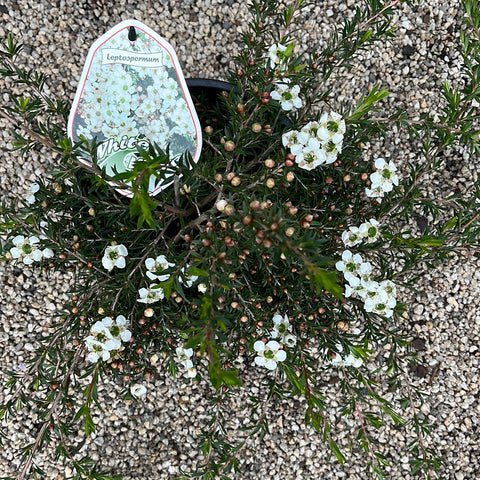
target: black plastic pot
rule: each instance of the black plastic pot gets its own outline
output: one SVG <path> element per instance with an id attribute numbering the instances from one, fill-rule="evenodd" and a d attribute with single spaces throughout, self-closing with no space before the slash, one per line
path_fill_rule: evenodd
<path id="1" fill-rule="evenodd" d="M 230 92 L 234 87 L 233 85 L 227 82 L 218 80 L 203 78 L 194 78 L 192 79 L 186 79 L 187 86 L 194 100 L 198 98 L 203 95 L 207 98 L 205 100 L 216 101 L 218 97 L 223 91 Z"/>

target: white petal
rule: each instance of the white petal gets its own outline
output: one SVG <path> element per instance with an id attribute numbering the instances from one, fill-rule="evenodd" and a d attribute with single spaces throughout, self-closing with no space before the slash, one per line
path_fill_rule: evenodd
<path id="1" fill-rule="evenodd" d="M 184 350 L 182 346 L 178 346 L 175 351 L 176 351 L 177 356 L 179 356 L 183 355 L 183 350 Z"/>
<path id="2" fill-rule="evenodd" d="M 275 314 L 272 320 L 275 325 L 278 325 L 282 323 L 283 317 L 281 315 L 277 314 Z"/>
<path id="3" fill-rule="evenodd" d="M 269 340 L 271 341 L 267 342 L 266 347 L 273 351 L 276 351 L 280 349 L 280 345 L 277 341 L 273 340 Z"/>
<path id="4" fill-rule="evenodd" d="M 113 268 L 113 263 L 109 257 L 105 256 L 102 259 L 102 263 L 103 267 L 109 271 L 111 271 Z"/>
<path id="5" fill-rule="evenodd" d="M 94 352 L 90 352 L 86 357 L 88 361 L 92 363 L 96 363 L 99 359 L 99 356 Z"/>
<path id="6" fill-rule="evenodd" d="M 104 327 L 111 328 L 109 327 L 113 326 L 113 319 L 111 317 L 107 316 L 108 317 L 104 317 L 101 322 Z"/>
<path id="7" fill-rule="evenodd" d="M 265 350 L 265 346 L 264 342 L 260 341 L 256 341 L 253 346 L 253 347 L 256 352 L 262 352 Z"/>
<path id="8" fill-rule="evenodd" d="M 275 370 L 277 368 L 277 364 L 275 360 L 271 359 L 268 360 L 267 359 L 264 366 L 268 369 L 271 370 Z"/>
<path id="9" fill-rule="evenodd" d="M 109 351 L 121 349 L 121 341 L 115 338 L 113 339 L 107 340 L 105 343 L 105 349 Z"/>
<path id="10" fill-rule="evenodd" d="M 259 366 L 265 366 L 266 364 L 266 360 L 265 358 L 261 356 L 257 356 L 256 358 L 255 356 L 255 363 Z"/>
<path id="11" fill-rule="evenodd" d="M 133 396 L 138 398 L 145 395 L 147 390 L 146 391 L 146 387 L 140 384 L 135 384 L 130 389 Z"/>
<path id="12" fill-rule="evenodd" d="M 117 246 L 117 251 L 119 255 L 124 256 L 128 256 L 128 251 L 126 247 L 122 244 L 118 245 Z"/>
<path id="13" fill-rule="evenodd" d="M 34 249 L 36 250 L 32 251 L 31 256 L 34 261 L 39 261 L 42 259 L 43 255 L 41 250 L 37 249 Z"/>
<path id="14" fill-rule="evenodd" d="M 155 265 L 155 260 L 152 258 L 147 258 L 145 261 L 145 265 L 148 270 L 151 270 Z"/>
<path id="15" fill-rule="evenodd" d="M 25 265 L 29 265 L 33 264 L 34 260 L 29 256 L 27 256 L 23 258 L 22 261 Z"/>
<path id="16" fill-rule="evenodd" d="M 20 248 L 14 247 L 10 249 L 10 253 L 13 259 L 17 259 L 20 258 L 23 252 L 19 249 Z"/>
<path id="17" fill-rule="evenodd" d="M 119 268 L 125 268 L 126 264 L 125 258 L 122 256 L 121 256 L 116 259 L 115 266 Z"/>
<path id="18" fill-rule="evenodd" d="M 125 330 L 120 333 L 120 337 L 123 342 L 127 342 L 131 339 L 132 335 L 130 331 L 129 330 Z"/>
<path id="19" fill-rule="evenodd" d="M 192 368 L 193 366 L 193 362 L 189 359 L 185 359 L 187 360 L 183 360 L 181 363 L 184 367 L 185 370 L 188 370 Z"/>
<path id="20" fill-rule="evenodd" d="M 280 350 L 275 353 L 274 357 L 277 362 L 281 362 L 285 360 L 287 355 L 286 356 L 286 352 L 284 350 Z"/>
<path id="21" fill-rule="evenodd" d="M 18 235 L 12 239 L 12 243 L 17 247 L 22 246 L 25 242 L 25 237 L 22 235 Z"/>
<path id="22" fill-rule="evenodd" d="M 49 248 L 45 248 L 42 252 L 42 254 L 44 258 L 49 259 L 53 257 L 54 256 L 54 252 Z"/>

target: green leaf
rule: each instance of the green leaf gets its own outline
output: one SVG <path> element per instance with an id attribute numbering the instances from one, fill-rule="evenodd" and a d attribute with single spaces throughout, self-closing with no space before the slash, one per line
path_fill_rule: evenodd
<path id="1" fill-rule="evenodd" d="M 191 275 L 201 277 L 208 277 L 209 275 L 209 273 L 205 270 L 200 269 L 195 267 L 191 267 L 188 269 L 188 273 Z"/>
<path id="2" fill-rule="evenodd" d="M 342 290 L 337 281 L 337 276 L 336 272 L 323 269 L 313 265 L 309 267 L 309 274 L 316 288 L 317 293 L 321 292 L 322 288 L 329 292 L 337 298 L 342 299 Z"/>
<path id="3" fill-rule="evenodd" d="M 331 439 L 329 439 L 328 442 L 330 448 L 335 455 L 340 464 L 344 464 L 346 460 L 345 456 L 344 456 L 335 442 Z"/>
<path id="4" fill-rule="evenodd" d="M 349 122 L 355 121 L 361 118 L 373 108 L 373 104 L 381 100 L 389 95 L 388 90 L 384 89 L 380 89 L 380 85 L 376 85 L 366 97 L 362 97 L 359 102 L 355 110 L 348 119 Z"/>

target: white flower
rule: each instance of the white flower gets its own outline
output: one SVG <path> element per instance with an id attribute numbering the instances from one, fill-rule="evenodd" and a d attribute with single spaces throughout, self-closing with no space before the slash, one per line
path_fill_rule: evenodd
<path id="1" fill-rule="evenodd" d="M 351 366 L 355 368 L 359 368 L 363 365 L 363 361 L 361 358 L 355 357 L 351 354 L 350 354 L 346 356 L 344 362 L 345 366 Z"/>
<path id="2" fill-rule="evenodd" d="M 128 342 L 131 338 L 131 332 L 127 329 L 128 323 L 127 319 L 122 315 L 117 315 L 115 322 L 110 328 L 110 333 L 115 337 L 119 337 L 124 342 Z"/>
<path id="3" fill-rule="evenodd" d="M 351 366 L 355 368 L 360 368 L 363 364 L 363 359 L 356 357 L 351 353 L 344 357 L 338 352 L 343 352 L 343 348 L 341 344 L 336 345 L 337 352 L 331 351 L 329 352 L 331 365 L 336 367 L 347 366 L 345 367 Z"/>
<path id="4" fill-rule="evenodd" d="M 287 47 L 281 44 L 274 44 L 269 47 L 268 52 L 269 53 L 267 53 L 271 69 L 272 68 L 273 68 L 278 64 L 282 62 L 283 58 L 284 57 L 280 54 L 287 50 Z"/>
<path id="5" fill-rule="evenodd" d="M 90 335 L 85 338 L 85 342 L 89 353 L 87 357 L 88 361 L 95 363 L 100 359 L 107 362 L 111 357 L 111 353 L 122 349 L 122 342 L 128 342 L 131 338 L 131 332 L 127 330 L 128 322 L 123 315 L 119 315 L 114 321 L 111 317 L 104 317 L 101 321 L 97 321 L 91 328 Z"/>
<path id="6" fill-rule="evenodd" d="M 361 265 L 364 263 L 362 258 L 360 254 L 352 254 L 352 252 L 346 249 L 342 254 L 342 260 L 336 263 L 336 269 L 342 272 L 348 272 L 356 274 Z"/>
<path id="7" fill-rule="evenodd" d="M 277 367 L 277 362 L 283 362 L 286 358 L 286 352 L 280 349 L 280 345 L 276 340 L 272 340 L 266 343 L 259 341 L 255 341 L 253 348 L 257 352 L 258 356 L 255 357 L 255 363 L 260 366 L 263 366 L 270 370 L 275 370 Z"/>
<path id="8" fill-rule="evenodd" d="M 284 146 L 290 148 L 291 153 L 295 156 L 296 163 L 302 168 L 310 171 L 320 165 L 333 163 L 342 150 L 343 138 L 346 128 L 345 122 L 340 114 L 333 112 L 322 114 L 319 122 L 313 121 L 308 123 L 298 131 L 294 131 L 286 132 L 282 137 L 282 142 Z M 277 98 L 281 93 L 276 94 L 272 91 L 272 98 Z"/>
<path id="9" fill-rule="evenodd" d="M 296 345 L 297 341 L 297 339 L 295 335 L 291 334 L 285 334 L 283 337 L 282 342 L 289 347 L 292 348 Z"/>
<path id="10" fill-rule="evenodd" d="M 359 226 L 359 231 L 366 243 L 373 243 L 379 238 L 380 234 L 378 227 L 380 223 L 374 219 L 370 219 L 369 221 L 364 223 Z"/>
<path id="11" fill-rule="evenodd" d="M 88 350 L 89 350 L 89 354 L 87 356 L 87 360 L 92 363 L 96 363 L 100 359 L 106 361 L 110 359 L 110 352 L 101 341 L 96 340 L 94 336 L 89 336 L 85 338 L 85 342 Z"/>
<path id="12" fill-rule="evenodd" d="M 35 183 L 33 183 L 30 185 L 29 192 L 25 199 L 27 202 L 27 203 L 31 204 L 35 203 L 36 200 L 35 195 L 39 190 L 40 188 L 39 184 Z"/>
<path id="13" fill-rule="evenodd" d="M 147 390 L 146 387 L 140 384 L 135 384 L 131 386 L 130 390 L 132 395 L 137 398 L 141 397 L 145 395 Z"/>
<path id="14" fill-rule="evenodd" d="M 187 266 L 188 267 L 183 267 L 181 270 L 181 275 L 178 280 L 182 283 L 184 283 L 187 288 L 190 288 L 198 278 L 198 276 L 192 275 L 189 272 L 189 267 Z"/>
<path id="15" fill-rule="evenodd" d="M 300 168 L 307 170 L 312 170 L 322 164 L 326 162 L 326 156 L 325 151 L 321 149 L 311 145 L 306 146 L 301 148 L 298 154 L 295 155 L 295 161 Z"/>
<path id="16" fill-rule="evenodd" d="M 342 233 L 342 240 L 345 245 L 346 246 L 351 247 L 360 244 L 362 241 L 362 235 L 360 234 L 359 227 L 353 226 L 348 229 Z"/>
<path id="17" fill-rule="evenodd" d="M 335 144 L 342 142 L 339 136 L 343 136 L 346 131 L 346 126 L 345 121 L 341 115 L 335 112 L 330 112 L 328 113 L 323 113 L 320 119 L 320 123 L 322 128 L 322 133 L 319 134 L 325 137 L 322 138 L 325 140 L 333 140 Z"/>
<path id="18" fill-rule="evenodd" d="M 162 274 L 163 271 L 167 269 L 175 266 L 175 264 L 168 262 L 164 255 L 160 255 L 155 258 L 157 259 L 149 258 L 145 259 L 145 265 L 147 269 L 146 275 L 152 280 L 157 280 L 161 282 L 168 280 L 170 276 L 169 274 Z"/>
<path id="19" fill-rule="evenodd" d="M 375 162 L 376 171 L 370 175 L 371 188 L 366 188 L 365 192 L 368 197 L 375 198 L 380 202 L 385 193 L 387 193 L 393 190 L 393 185 L 398 186 L 399 182 L 398 176 L 395 172 L 397 171 L 396 167 L 392 161 L 387 162 L 382 158 L 378 158 Z"/>
<path id="20" fill-rule="evenodd" d="M 273 330 L 271 333 L 271 337 L 278 340 L 283 343 L 289 347 L 294 347 L 297 342 L 296 336 L 291 333 L 293 327 L 290 323 L 287 314 L 283 317 L 277 313 L 272 319 L 274 324 Z"/>
<path id="21" fill-rule="evenodd" d="M 203 283 L 202 283 L 197 286 L 199 292 L 202 293 L 206 293 L 207 289 L 207 285 Z"/>
<path id="22" fill-rule="evenodd" d="M 163 289 L 156 284 L 152 284 L 147 288 L 141 288 L 138 293 L 140 297 L 137 301 L 142 303 L 149 304 L 157 302 L 164 298 L 164 293 Z"/>
<path id="23" fill-rule="evenodd" d="M 185 375 L 189 378 L 194 378 L 197 374 L 197 372 L 193 365 L 191 358 L 193 355 L 193 349 L 191 348 L 186 349 L 181 345 L 176 348 L 176 361 L 183 367 Z"/>
<path id="24" fill-rule="evenodd" d="M 40 261 L 43 257 L 42 251 L 39 248 L 37 244 L 40 242 L 39 238 L 35 236 L 31 236 L 27 238 L 23 235 L 19 235 L 14 237 L 12 241 L 14 247 L 10 249 L 10 253 L 13 259 L 21 259 L 24 264 L 29 265 L 36 261 Z"/>
<path id="25" fill-rule="evenodd" d="M 379 222 L 374 219 L 370 219 L 370 220 L 362 224 L 358 227 L 354 226 L 349 227 L 349 230 L 344 231 L 342 234 L 342 240 L 345 245 L 351 247 L 359 244 L 364 241 L 367 243 L 372 243 L 376 241 L 380 236 L 380 232 L 378 228 Z"/>
<path id="26" fill-rule="evenodd" d="M 376 313 L 385 317 L 389 318 L 393 316 L 393 310 L 396 305 L 396 299 L 392 296 L 388 294 L 387 290 L 381 286 L 376 292 L 370 292 L 366 297 L 364 303 L 364 307 L 366 312 Z"/>
<path id="27" fill-rule="evenodd" d="M 290 88 L 289 83 L 285 82 L 276 85 L 275 90 L 271 92 L 271 98 L 280 102 L 281 108 L 285 111 L 289 111 L 295 108 L 302 108 L 302 100 L 299 98 L 300 88 L 297 84 L 291 87 Z"/>
<path id="28" fill-rule="evenodd" d="M 121 268 L 125 268 L 126 264 L 125 257 L 128 256 L 128 251 L 126 247 L 122 244 L 107 247 L 105 251 L 104 255 L 102 259 L 102 265 L 110 272 L 114 267 Z"/>

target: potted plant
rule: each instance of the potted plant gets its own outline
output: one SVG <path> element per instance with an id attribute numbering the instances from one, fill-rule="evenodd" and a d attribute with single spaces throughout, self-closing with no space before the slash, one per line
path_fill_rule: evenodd
<path id="1" fill-rule="evenodd" d="M 470 59 L 480 56 L 479 12 L 466 0 L 466 26 L 461 40 L 468 82 L 462 92 L 444 84 L 445 109 L 437 119 L 426 113 L 421 120 L 409 120 L 402 111 L 381 117 L 380 103 L 389 93 L 378 84 L 358 99 L 338 104 L 328 82 L 338 69 L 348 66 L 358 52 L 391 34 L 390 25 L 394 4 L 367 2 L 321 52 L 297 52 L 293 21 L 308 3 L 297 0 L 281 10 L 276 0 L 251 2 L 253 18 L 228 83 L 217 94 L 188 82 L 203 128 L 204 144 L 198 163 L 188 153 L 172 160 L 169 149 L 150 142 L 137 148 L 136 159 L 127 172 L 106 172 L 97 161 L 99 143 L 87 137 L 73 143 L 66 135 L 66 104 L 48 98 L 42 91 L 44 79 L 16 65 L 21 48 L 9 34 L 0 54 L 1 74 L 28 89 L 28 95 L 12 96 L 11 106 L 0 108 L 0 114 L 10 120 L 15 130 L 15 147 L 27 153 L 37 143 L 62 155 L 57 168 L 31 186 L 29 197 L 1 207 L 2 253 L 5 261 L 26 268 L 66 271 L 76 276 L 69 302 L 54 319 L 31 364 L 21 373 L 13 372 L 5 388 L 6 396 L 0 411 L 6 418 L 26 404 L 32 405 L 41 420 L 34 442 L 25 447 L 17 479 L 43 474 L 33 459 L 44 444 L 54 445 L 56 456 L 70 463 L 76 478 L 109 478 L 76 451 L 70 437 L 81 422 L 87 435 L 95 430 L 92 413 L 98 403 L 98 386 L 107 375 L 120 383 L 125 401 L 147 402 L 152 380 L 159 370 L 186 377 L 211 392 L 213 409 L 197 440 L 204 457 L 195 472 L 186 472 L 182 478 L 230 478 L 238 466 L 238 457 L 250 438 L 269 432 L 266 412 L 279 399 L 301 396 L 306 400 L 305 419 L 324 439 L 340 463 L 346 456 L 338 447 L 329 414 L 332 409 L 358 422 L 353 437 L 367 454 L 366 467 L 380 478 L 389 462 L 373 444 L 371 430 L 381 427 L 385 417 L 417 434 L 406 448 L 415 469 L 431 479 L 441 462 L 424 441 L 430 427 L 417 412 L 423 395 L 409 386 L 406 371 L 416 361 L 404 315 L 408 308 L 399 290 L 416 285 L 411 281 L 420 262 L 439 263 L 460 250 L 478 248 L 478 190 L 445 198 L 428 198 L 422 193 L 429 174 L 442 171 L 441 153 L 459 143 L 474 153 L 478 152 L 476 100 L 478 73 Z M 245 370 L 236 366 L 239 360 L 262 379 L 263 391 L 251 397 L 252 421 L 237 439 L 230 439 L 224 429 L 229 399 L 239 389 L 247 389 Z M 373 157 L 364 146 L 385 136 L 391 128 L 404 129 L 419 144 L 417 160 L 400 166 L 389 152 Z M 336 372 L 339 407 L 326 404 L 322 379 Z M 154 196 L 149 190 L 150 180 L 169 178 L 170 185 Z M 412 218 L 429 219 L 419 232 L 411 229 Z M 130 191 L 130 199 L 117 190 Z"/>

